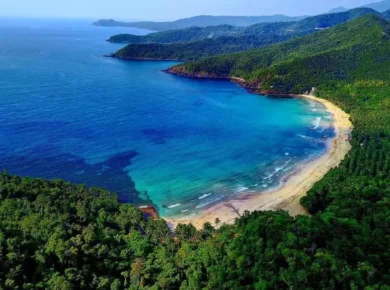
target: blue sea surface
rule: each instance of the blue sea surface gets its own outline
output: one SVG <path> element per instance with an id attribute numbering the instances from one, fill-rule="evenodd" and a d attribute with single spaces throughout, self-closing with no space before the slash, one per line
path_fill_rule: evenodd
<path id="1" fill-rule="evenodd" d="M 146 34 L 148 30 L 94 27 L 87 21 L 16 19 L 0 19 L 0 168 L 6 168 L 11 174 L 52 179 L 59 178 L 78 183 L 102 187 L 117 193 L 121 201 L 144 205 L 153 204 L 162 216 L 169 216 L 193 214 L 222 199 L 278 187 L 285 176 L 294 170 L 298 164 L 319 156 L 326 148 L 326 138 L 334 135 L 330 114 L 319 104 L 301 99 L 274 98 L 250 94 L 235 84 L 226 81 L 186 79 L 162 72 L 175 62 L 127 61 L 102 57 L 124 46 L 106 42 L 109 36 L 120 33 Z"/>

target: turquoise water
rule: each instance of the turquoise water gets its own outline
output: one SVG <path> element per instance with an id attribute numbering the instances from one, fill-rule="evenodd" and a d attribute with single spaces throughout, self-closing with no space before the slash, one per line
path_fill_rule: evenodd
<path id="1" fill-rule="evenodd" d="M 13 19 L 1 19 L 0 68 L 0 165 L 11 173 L 26 176 L 63 179 L 92 186 L 100 186 L 116 192 L 122 201 L 142 205 L 153 204 L 163 216 L 194 213 L 222 199 L 249 193 L 268 190 L 279 185 L 282 179 L 300 163 L 320 155 L 326 148 L 324 136 L 330 137 L 334 134 L 329 115 L 321 105 L 300 99 L 272 98 L 252 95 L 236 85 L 226 81 L 196 80 L 177 77 L 161 71 L 175 64 L 171 62 L 153 62 L 125 61 L 101 57 L 122 47 L 103 41 L 112 35 L 123 32 L 145 34 L 143 30 L 94 27 L 83 21 L 44 21 Z"/>

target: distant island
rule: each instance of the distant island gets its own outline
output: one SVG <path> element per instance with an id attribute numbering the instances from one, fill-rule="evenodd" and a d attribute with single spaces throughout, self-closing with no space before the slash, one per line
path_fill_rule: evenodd
<path id="1" fill-rule="evenodd" d="M 92 24 L 96 26 L 117 27 L 130 27 L 158 31 L 187 28 L 192 27 L 201 27 L 223 25 L 243 26 L 247 26 L 259 23 L 282 22 L 289 22 L 303 19 L 305 16 L 292 17 L 283 15 L 274 15 L 270 16 L 197 16 L 178 20 L 170 22 L 154 22 L 150 21 L 132 22 L 122 22 L 111 19 L 100 19 Z"/>
<path id="2" fill-rule="evenodd" d="M 389 12 L 382 14 L 372 9 L 366 8 L 357 8 L 346 12 L 320 15 L 306 18 L 302 20 L 294 22 L 261 23 L 246 27 L 236 27 L 227 25 L 204 27 L 195 27 L 177 30 L 172 30 L 154 33 L 143 36 L 139 36 L 128 34 L 122 34 L 113 36 L 107 41 L 129 44 L 112 55 L 114 57 L 126 59 L 182 60 L 195 60 L 203 57 L 222 54 L 238 52 L 267 46 L 294 38 L 306 35 L 341 24 L 353 19 L 369 14 L 380 16 L 385 18 L 389 16 Z"/>

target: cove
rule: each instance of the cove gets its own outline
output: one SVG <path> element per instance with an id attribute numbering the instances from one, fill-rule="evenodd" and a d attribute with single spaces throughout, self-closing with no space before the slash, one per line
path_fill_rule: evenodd
<path id="1" fill-rule="evenodd" d="M 120 200 L 138 205 L 154 205 L 163 217 L 194 214 L 224 199 L 254 192 L 267 191 L 279 186 L 285 176 L 294 170 L 298 164 L 320 156 L 326 149 L 326 140 L 334 135 L 330 114 L 320 104 L 296 98 L 274 98 L 250 94 L 235 84 L 226 81 L 185 79 L 162 72 L 175 62 L 157 62 L 125 61 L 101 57 L 118 49 L 119 45 L 104 42 L 109 36 L 122 32 L 144 34 L 141 30 L 93 27 L 88 22 L 68 21 L 49 21 L 35 22 L 27 20 L 21 24 L 0 20 L 0 31 L 3 36 L 0 52 L 0 167 L 5 168 L 12 174 L 53 179 L 58 178 L 91 186 L 99 186 L 118 193 Z"/>

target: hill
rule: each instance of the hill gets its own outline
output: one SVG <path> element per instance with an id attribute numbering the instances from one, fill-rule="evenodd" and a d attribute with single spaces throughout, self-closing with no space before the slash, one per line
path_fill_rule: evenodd
<path id="1" fill-rule="evenodd" d="M 324 54 L 331 55 L 330 59 L 336 60 L 333 55 L 339 55 L 347 58 L 349 66 L 351 62 L 348 58 L 349 53 L 354 56 L 355 54 L 352 50 L 371 50 L 370 55 L 373 55 L 372 48 L 372 42 L 387 44 L 387 42 L 382 43 L 383 39 L 387 34 L 388 22 L 378 16 L 370 15 L 353 20 L 348 23 L 304 37 L 292 40 L 262 49 L 253 50 L 246 52 L 218 56 L 207 58 L 177 66 L 173 70 L 187 74 L 197 76 L 225 78 L 232 76 L 242 77 L 246 79 L 261 81 L 261 85 L 272 83 L 272 72 L 278 75 L 275 79 L 281 77 L 277 72 L 284 67 L 293 68 L 293 64 L 309 60 L 315 62 L 319 58 L 324 57 Z M 278 88 L 277 84 L 271 84 L 275 91 L 280 90 L 280 92 L 291 92 L 298 93 L 292 87 L 285 91 L 286 88 Z M 315 74 L 320 76 L 321 80 L 316 81 L 304 89 L 309 89 L 318 82 L 323 82 L 324 74 Z M 339 70 L 341 69 L 331 66 L 324 70 L 330 74 L 334 71 L 330 69 Z M 334 75 L 334 79 L 340 80 L 340 75 Z M 288 77 L 291 70 L 282 76 Z M 266 79 L 260 79 L 262 75 L 267 75 Z M 348 76 L 347 71 L 345 71 L 344 77 Z M 360 60 L 354 57 L 353 61 Z M 329 63 L 323 63 L 323 65 L 329 65 Z M 312 68 L 318 69 L 318 65 Z M 384 26 L 383 30 L 378 29 Z"/>
<path id="2" fill-rule="evenodd" d="M 388 10 L 384 12 L 383 11 L 382 15 L 384 19 L 389 20 L 390 20 L 390 10 Z"/>
<path id="3" fill-rule="evenodd" d="M 275 36 L 269 35 L 264 37 L 256 37 L 246 36 L 236 37 L 222 36 L 216 39 L 205 39 L 192 42 L 169 44 L 160 44 L 156 43 L 142 44 L 134 44 L 128 45 L 110 56 L 123 59 L 154 60 L 176 60 L 180 61 L 187 60 L 195 60 L 207 56 L 230 53 L 263 47 L 289 39 L 291 37 L 283 36 Z"/>
<path id="4" fill-rule="evenodd" d="M 373 9 L 379 12 L 384 12 L 390 9 L 390 0 L 385 0 L 383 1 L 371 3 L 364 5 L 363 5 L 359 7 Z M 342 6 L 331 9 L 328 13 L 335 13 L 344 12 L 348 10 L 349 9 Z"/>
<path id="5" fill-rule="evenodd" d="M 115 57 L 133 59 L 155 59 L 194 60 L 202 57 L 207 56 L 237 52 L 266 46 L 284 41 L 292 38 L 309 34 L 337 25 L 367 14 L 381 15 L 372 9 L 363 8 L 359 8 L 342 13 L 328 14 L 305 18 L 301 21 L 285 23 L 263 23 L 245 27 L 220 26 L 200 28 L 192 28 L 154 33 L 145 36 L 121 35 L 112 37 L 109 41 L 131 42 L 132 43 L 114 54 Z"/>
<path id="6" fill-rule="evenodd" d="M 142 36 L 127 34 L 122 34 L 113 36 L 107 41 L 112 42 L 135 44 L 146 43 L 155 43 L 168 44 L 182 42 L 186 42 L 204 39 L 216 38 L 220 36 L 256 36 L 257 34 L 264 35 L 270 34 L 275 35 L 288 35 L 295 34 L 307 31 L 312 31 L 329 27 L 346 22 L 352 19 L 368 14 L 380 14 L 374 10 L 367 8 L 357 8 L 345 12 L 329 14 L 325 14 L 306 18 L 300 21 L 284 22 L 262 23 L 244 27 L 237 27 L 230 25 L 225 25 L 202 27 L 194 27 L 157 32 Z"/>
<path id="7" fill-rule="evenodd" d="M 383 12 L 389 10 L 390 8 L 390 0 L 383 0 L 385 1 L 376 2 L 365 5 L 364 5 L 361 7 L 369 8 L 373 9 L 379 12 Z"/>
<path id="8" fill-rule="evenodd" d="M 93 23 L 96 26 L 108 26 L 131 27 L 151 30 L 156 31 L 160 31 L 193 27 L 200 27 L 224 25 L 241 26 L 247 26 L 264 22 L 283 22 L 296 21 L 305 18 L 305 16 L 295 17 L 291 17 L 283 15 L 273 15 L 271 16 L 197 16 L 189 18 L 181 19 L 171 22 L 152 22 L 148 21 L 138 22 L 121 22 L 110 19 L 102 19 Z"/>
<path id="9" fill-rule="evenodd" d="M 229 25 L 220 25 L 218 26 L 194 27 L 172 30 L 163 31 L 142 36 L 129 34 L 121 34 L 110 37 L 109 42 L 118 43 L 144 44 L 149 43 L 174 43 L 195 41 L 198 40 L 215 38 L 220 36 L 235 35 L 239 34 L 242 30 L 241 28 Z"/>
<path id="10" fill-rule="evenodd" d="M 342 6 L 338 7 L 332 9 L 327 12 L 330 13 L 336 13 L 345 12 L 349 10 L 349 9 L 346 8 Z"/>

